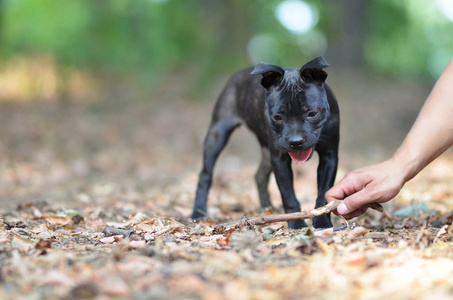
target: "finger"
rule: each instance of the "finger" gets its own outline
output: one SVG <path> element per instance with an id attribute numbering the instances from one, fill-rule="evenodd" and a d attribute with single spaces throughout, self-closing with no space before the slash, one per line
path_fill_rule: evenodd
<path id="1" fill-rule="evenodd" d="M 335 200 L 342 200 L 347 197 L 347 196 L 356 192 L 351 183 L 350 182 L 343 179 L 343 180 L 338 183 L 334 186 L 328 191 L 326 192 L 325 197 L 327 201 L 327 202 L 331 202 Z"/>
<path id="2" fill-rule="evenodd" d="M 369 181 L 364 179 L 363 177 L 358 177 L 351 173 L 348 174 L 339 182 L 328 191 L 326 192 L 325 197 L 327 202 L 331 202 L 335 200 L 343 200 L 349 196 L 354 194 L 363 189 Z"/>
<path id="3" fill-rule="evenodd" d="M 360 216 L 366 212 L 368 208 L 366 207 L 362 207 L 358 209 L 357 209 L 353 212 L 348 215 L 349 219 L 355 218 Z"/>
<path id="4" fill-rule="evenodd" d="M 345 198 L 343 202 L 338 206 L 337 211 L 339 214 L 343 215 L 350 214 L 369 203 L 368 199 L 369 200 L 368 194 L 366 190 L 361 190 Z"/>
<path id="5" fill-rule="evenodd" d="M 347 220 L 349 220 L 359 216 L 366 212 L 367 208 L 368 207 L 362 207 L 350 213 L 344 214 L 346 215 L 340 215 Z M 337 215 L 339 215 L 340 214 L 333 212 Z"/>

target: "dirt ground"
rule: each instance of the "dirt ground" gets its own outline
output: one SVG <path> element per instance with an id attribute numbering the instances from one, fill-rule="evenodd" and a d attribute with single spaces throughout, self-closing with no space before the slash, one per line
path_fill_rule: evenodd
<path id="1" fill-rule="evenodd" d="M 317 299 L 444 299 L 453 298 L 453 264 L 452 223 L 453 191 L 451 187 L 453 176 L 453 154 L 446 154 L 407 185 L 395 201 L 384 205 L 389 216 L 373 211 L 349 223 L 357 223 L 356 229 L 325 233 L 308 230 L 288 230 L 285 224 L 231 228 L 219 226 L 222 222 L 266 214 L 259 207 L 253 176 L 259 160 L 259 150 L 254 137 L 242 128 L 233 138 L 218 163 L 209 202 L 209 213 L 214 222 L 195 224 L 189 220 L 200 162 L 202 143 L 213 102 L 186 100 L 184 91 L 164 87 L 155 89 L 153 100 L 105 102 L 84 106 L 54 104 L 1 105 L 0 112 L 0 210 L 3 225 L 0 230 L 0 299 L 11 299 Z M 409 127 L 427 92 L 426 88 L 412 84 L 378 80 L 370 89 L 339 88 L 342 80 L 357 80 L 360 86 L 361 76 L 350 74 L 333 74 L 332 85 L 340 99 L 350 98 L 341 104 L 343 120 L 339 178 L 352 168 L 381 159 L 393 151 Z M 313 209 L 316 192 L 316 157 L 303 165 L 294 167 L 297 196 L 305 210 Z M 273 180 L 270 187 L 274 205 L 281 209 L 278 190 Z M 207 98 L 213 98 L 220 88 L 220 83 Z M 335 216 L 334 225 L 344 224 L 343 220 Z"/>

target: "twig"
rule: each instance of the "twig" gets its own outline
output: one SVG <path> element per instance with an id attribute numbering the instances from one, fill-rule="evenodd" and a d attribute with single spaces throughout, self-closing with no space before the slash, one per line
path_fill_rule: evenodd
<path id="1" fill-rule="evenodd" d="M 350 227 L 349 222 L 345 219 L 347 218 L 345 218 L 341 215 L 339 215 L 342 220 L 343 218 L 343 220 L 345 223 L 347 227 L 346 228 L 350 229 Z"/>
<path id="2" fill-rule="evenodd" d="M 331 202 L 326 205 L 310 211 L 298 212 L 283 214 L 270 215 L 266 215 L 249 219 L 220 224 L 226 227 L 233 227 L 237 225 L 244 224 L 245 220 L 248 224 L 255 225 L 261 225 L 278 222 L 283 222 L 295 220 L 308 219 L 323 215 L 337 210 L 338 205 L 343 201 L 337 200 Z M 370 205 L 370 208 L 380 211 L 384 210 L 381 205 L 377 203 L 373 203 L 373 205 Z"/>
<path id="3" fill-rule="evenodd" d="M 160 236 L 166 233 L 171 233 L 182 229 L 183 228 L 179 225 L 170 225 L 172 226 L 168 226 L 161 230 L 154 233 L 155 236 Z"/>

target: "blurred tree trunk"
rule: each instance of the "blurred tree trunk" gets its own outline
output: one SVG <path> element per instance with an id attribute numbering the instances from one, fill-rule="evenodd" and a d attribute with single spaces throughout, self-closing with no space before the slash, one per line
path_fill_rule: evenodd
<path id="1" fill-rule="evenodd" d="M 364 63 L 363 48 L 366 35 L 368 7 L 368 1 L 360 0 L 328 0 L 333 7 L 334 19 L 335 17 L 334 24 L 329 41 L 329 46 L 326 55 L 326 57 L 331 64 L 342 65 L 353 67 L 362 67 Z"/>
<path id="2" fill-rule="evenodd" d="M 220 53 L 225 58 L 230 58 L 229 64 L 233 61 L 240 66 L 243 66 L 247 58 L 246 53 L 246 49 L 250 36 L 250 16 L 249 12 L 250 8 L 250 2 L 241 0 L 201 0 L 205 10 L 207 26 L 211 32 L 215 40 L 213 44 L 215 48 L 211 51 Z"/>

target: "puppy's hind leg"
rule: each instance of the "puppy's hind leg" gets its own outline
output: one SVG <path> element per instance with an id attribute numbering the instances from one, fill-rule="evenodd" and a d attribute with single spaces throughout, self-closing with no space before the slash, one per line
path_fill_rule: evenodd
<path id="1" fill-rule="evenodd" d="M 234 129 L 240 125 L 240 122 L 234 120 L 229 118 L 219 120 L 214 118 L 210 126 L 204 142 L 203 161 L 202 169 L 199 175 L 199 180 L 197 188 L 196 197 L 192 215 L 192 219 L 198 219 L 207 216 L 207 203 L 208 193 L 211 186 L 214 166 L 219 155 L 226 145 L 230 136 Z"/>

